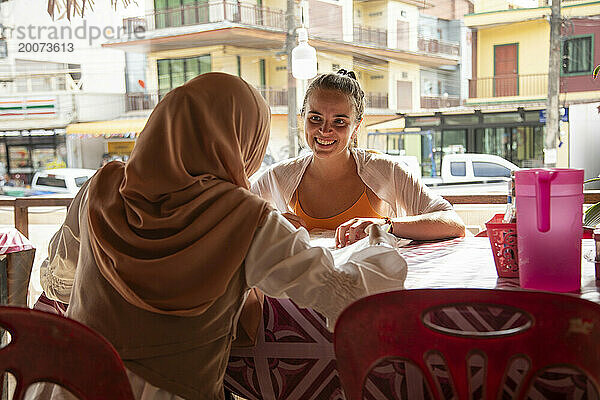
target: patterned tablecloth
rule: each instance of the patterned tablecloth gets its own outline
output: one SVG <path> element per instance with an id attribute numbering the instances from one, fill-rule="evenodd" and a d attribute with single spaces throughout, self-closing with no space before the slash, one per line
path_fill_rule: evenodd
<path id="1" fill-rule="evenodd" d="M 334 337 L 326 328 L 324 318 L 313 310 L 299 308 L 291 300 L 266 298 L 263 316 L 256 345 L 250 348 L 234 349 L 231 354 L 225 382 L 227 388 L 247 399 L 330 400 L 344 399 L 336 367 L 332 342 Z M 404 288 L 518 288 L 518 278 L 498 278 L 495 268 L 488 238 L 469 237 L 436 242 L 409 243 L 400 249 L 408 264 L 408 272 Z M 365 385 L 365 399 L 424 399 L 431 398 L 420 376 L 420 372 L 407 363 L 394 361 L 380 363 L 374 367 Z M 596 285 L 594 264 L 583 257 L 581 297 L 600 303 L 600 292 Z M 566 398 L 578 398 L 576 393 L 586 393 L 584 379 L 582 388 L 578 377 L 568 372 L 555 371 L 550 378 L 563 383 L 566 379 L 570 388 Z M 593 240 L 583 240 L 583 256 L 593 249 Z M 324 245 L 323 238 L 319 238 L 318 245 Z M 546 398 L 535 395 L 531 398 Z M 592 395 L 588 398 L 599 398 Z"/>

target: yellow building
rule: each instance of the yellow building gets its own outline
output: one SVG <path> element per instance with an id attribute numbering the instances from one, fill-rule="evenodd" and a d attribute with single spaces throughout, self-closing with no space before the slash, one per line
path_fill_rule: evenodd
<path id="1" fill-rule="evenodd" d="M 147 114 L 165 93 L 199 74 L 210 71 L 222 71 L 240 76 L 259 89 L 273 110 L 271 140 L 268 151 L 275 160 L 286 158 L 289 152 L 287 95 L 288 85 L 287 59 L 285 50 L 286 28 L 286 0 L 207 1 L 203 0 L 146 0 L 147 15 L 124 20 L 125 36 L 104 46 L 147 55 L 145 93 L 128 93 L 128 108 L 132 113 Z M 309 29 L 309 43 L 317 49 L 318 72 L 331 72 L 341 68 L 354 70 L 366 94 L 367 108 L 363 126 L 395 117 L 398 110 L 407 111 L 421 108 L 424 100 L 421 85 L 421 69 L 455 66 L 459 63 L 459 43 L 429 38 L 418 29 L 419 12 L 424 3 L 416 0 L 388 0 L 373 2 L 354 0 L 309 0 L 304 11 L 304 19 Z M 296 79 L 296 102 L 300 110 L 307 82 Z M 429 96 L 428 101 L 436 100 L 442 93 L 434 93 Z M 363 133 L 359 139 L 364 145 L 367 136 Z M 300 20 L 300 5 L 295 16 Z"/>
<path id="2" fill-rule="evenodd" d="M 477 109 L 492 109 L 510 112 L 530 112 L 531 120 L 505 120 L 519 125 L 512 126 L 496 126 L 480 127 L 482 140 L 495 140 L 501 134 L 507 142 L 515 143 L 503 157 L 519 162 L 524 166 L 534 166 L 543 160 L 544 115 L 548 95 L 549 45 L 550 29 L 549 24 L 550 6 L 541 0 L 537 3 L 526 4 L 522 2 L 499 0 L 483 0 L 475 4 L 475 13 L 465 15 L 465 24 L 473 29 L 474 75 L 469 84 L 469 97 L 465 104 Z M 568 110 L 569 106 L 582 103 L 589 103 L 600 100 L 600 86 L 592 78 L 592 67 L 600 62 L 600 20 L 600 1 L 589 2 L 576 0 L 562 2 L 561 13 L 564 20 L 561 33 L 560 100 L 563 112 L 557 151 L 557 166 L 569 166 L 569 133 Z M 535 110 L 541 115 L 535 122 Z"/>

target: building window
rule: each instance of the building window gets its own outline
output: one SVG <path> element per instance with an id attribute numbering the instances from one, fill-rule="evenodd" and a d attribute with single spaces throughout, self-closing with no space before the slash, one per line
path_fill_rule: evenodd
<path id="1" fill-rule="evenodd" d="M 7 47 L 7 43 L 5 39 L 0 39 L 0 59 L 3 58 L 7 58 L 8 54 Z M 1 31 L 0 33 L 1 35 Z"/>
<path id="2" fill-rule="evenodd" d="M 433 83 L 429 80 L 425 80 L 422 86 L 423 94 L 423 95 L 427 96 L 431 96 L 433 93 Z"/>
<path id="3" fill-rule="evenodd" d="M 158 86 L 160 98 L 173 89 L 181 85 L 199 75 L 211 71 L 211 59 L 209 54 L 195 57 L 176 59 L 165 59 L 157 61 L 158 75 Z"/>
<path id="4" fill-rule="evenodd" d="M 178 27 L 180 26 L 200 24 L 209 22 L 208 0 L 154 0 L 155 20 L 156 28 Z"/>
<path id="5" fill-rule="evenodd" d="M 593 42 L 591 34 L 586 36 L 572 37 L 564 41 L 562 46 L 563 56 L 562 73 L 565 74 L 591 73 L 593 66 Z"/>

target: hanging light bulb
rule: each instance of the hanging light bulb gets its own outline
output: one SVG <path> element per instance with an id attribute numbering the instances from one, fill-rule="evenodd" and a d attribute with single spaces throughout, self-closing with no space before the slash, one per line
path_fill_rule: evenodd
<path id="1" fill-rule="evenodd" d="M 317 75 L 317 65 L 316 50 L 308 44 L 308 32 L 304 25 L 304 1 L 301 5 L 302 25 L 303 26 L 297 29 L 299 44 L 292 51 L 292 75 L 297 79 L 310 79 Z"/>

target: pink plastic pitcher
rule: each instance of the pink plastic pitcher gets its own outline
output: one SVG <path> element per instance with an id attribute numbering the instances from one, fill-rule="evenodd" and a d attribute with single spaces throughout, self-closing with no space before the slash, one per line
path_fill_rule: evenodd
<path id="1" fill-rule="evenodd" d="M 553 169 L 528 169 L 515 172 L 516 203 L 517 215 L 517 238 L 520 285 L 524 288 L 562 292 L 578 291 L 581 285 L 581 254 L 583 199 L 583 185 L 584 171 L 580 169 Z"/>

